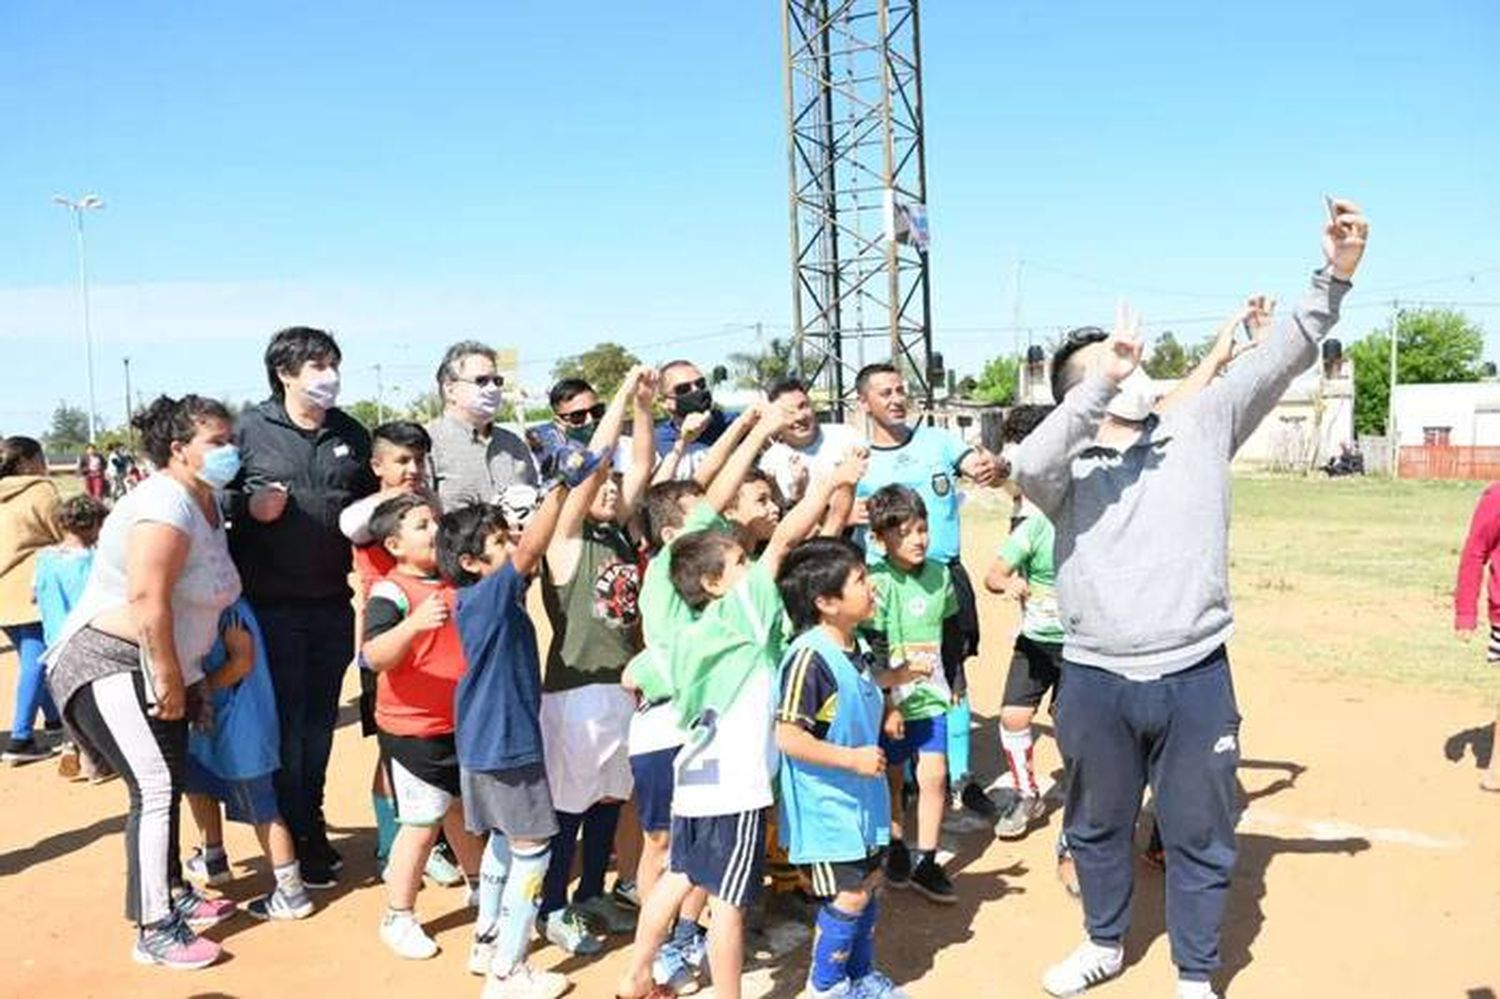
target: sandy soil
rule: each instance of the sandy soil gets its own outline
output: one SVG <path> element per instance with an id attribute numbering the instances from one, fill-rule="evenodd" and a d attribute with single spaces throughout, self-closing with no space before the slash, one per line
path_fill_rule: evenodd
<path id="1" fill-rule="evenodd" d="M 1248 798 L 1224 944 L 1226 994 L 1237 999 L 1327 996 L 1493 998 L 1500 989 L 1500 796 L 1479 793 L 1477 760 L 1489 757 L 1488 738 L 1474 739 L 1492 710 L 1479 696 L 1428 692 L 1416 687 L 1319 677 L 1287 661 L 1249 653 L 1236 658 L 1237 686 L 1244 716 L 1242 781 Z M 477 995 L 481 984 L 464 971 L 471 917 L 459 890 L 427 889 L 418 909 L 444 950 L 432 962 L 402 963 L 379 945 L 375 930 L 384 900 L 372 876 L 368 782 L 375 746 L 359 737 L 351 706 L 337 737 L 327 812 L 348 865 L 340 888 L 315 895 L 320 910 L 305 923 L 261 925 L 243 916 L 213 931 L 230 956 L 213 970 L 183 974 L 139 967 L 129 960 L 130 929 L 120 918 L 124 786 L 65 784 L 46 763 L 0 772 L 0 995 L 69 996 Z M 1047 828 L 1018 843 L 999 842 L 983 831 L 958 840 L 953 868 L 960 899 L 953 907 L 937 908 L 908 893 L 889 893 L 880 930 L 878 962 L 915 996 L 1040 996 L 1040 972 L 1080 938 L 1080 911 L 1053 879 L 1052 843 L 1060 816 L 1052 814 Z M 1138 862 L 1135 913 L 1123 978 L 1092 992 L 1103 999 L 1171 996 L 1173 979 L 1164 927 L 1161 873 Z M 993 727 L 1015 609 L 985 598 L 985 656 L 971 665 L 976 706 L 975 760 L 982 770 L 998 770 Z M 609 996 L 624 943 L 597 960 L 564 959 L 554 947 L 538 947 L 533 959 L 573 974 L 577 996 Z M 1274 629 L 1288 636 L 1327 628 L 1325 615 L 1302 595 L 1242 615 L 1241 630 Z M 263 891 L 268 876 L 248 828 L 230 826 L 228 843 L 238 877 L 225 893 L 245 901 Z M 799 960 L 751 974 L 749 995 L 797 995 L 806 966 Z M 15 661 L 0 658 L 0 709 L 9 717 Z M 1043 769 L 1056 769 L 1055 747 L 1045 737 L 1037 753 Z"/>

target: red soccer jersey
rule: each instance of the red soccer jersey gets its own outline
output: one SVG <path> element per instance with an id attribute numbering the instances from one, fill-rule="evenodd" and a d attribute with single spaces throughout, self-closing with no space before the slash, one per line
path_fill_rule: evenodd
<path id="1" fill-rule="evenodd" d="M 454 699 L 457 685 L 467 666 L 453 612 L 456 589 L 442 580 L 420 578 L 393 571 L 371 587 L 370 600 L 383 599 L 396 604 L 403 619 L 434 593 L 440 594 L 449 607 L 450 617 L 441 628 L 419 633 L 413 641 L 405 659 L 395 667 L 380 674 L 377 686 L 376 721 L 380 729 L 393 735 L 427 737 L 451 734 L 455 728 Z"/>

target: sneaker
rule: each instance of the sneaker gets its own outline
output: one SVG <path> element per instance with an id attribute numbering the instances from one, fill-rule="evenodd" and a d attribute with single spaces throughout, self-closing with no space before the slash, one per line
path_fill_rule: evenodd
<path id="1" fill-rule="evenodd" d="M 994 833 L 997 838 L 1011 840 L 1022 839 L 1045 814 L 1045 802 L 1038 796 L 1022 796 L 1015 798 L 999 816 L 994 825 Z"/>
<path id="2" fill-rule="evenodd" d="M 910 852 L 902 840 L 891 840 L 884 863 L 886 884 L 894 888 L 905 888 L 910 882 L 912 870 Z"/>
<path id="3" fill-rule="evenodd" d="M 382 919 L 379 929 L 380 938 L 397 956 L 410 960 L 426 960 L 438 954 L 439 947 L 424 930 L 412 911 L 388 911 Z"/>
<path id="4" fill-rule="evenodd" d="M 270 894 L 253 900 L 247 904 L 246 911 L 253 918 L 264 921 L 275 920 L 300 920 L 311 915 L 315 907 L 305 891 L 294 895 L 288 895 L 279 888 Z"/>
<path id="5" fill-rule="evenodd" d="M 480 999 L 556 999 L 568 991 L 570 983 L 566 976 L 556 972 L 536 969 L 522 962 L 503 977 L 490 975 Z"/>
<path id="6" fill-rule="evenodd" d="M 1086 940 L 1061 962 L 1047 970 L 1042 979 L 1042 986 L 1047 993 L 1055 997 L 1069 997 L 1077 995 L 1094 985 L 1101 983 L 1119 974 L 1123 966 L 1123 949 L 1117 946 L 1113 947 L 1098 945 L 1090 940 Z"/>
<path id="7" fill-rule="evenodd" d="M 809 977 L 804 993 L 806 999 L 850 999 L 854 995 L 850 979 L 842 979 L 827 989 L 817 989 Z"/>
<path id="8" fill-rule="evenodd" d="M 607 935 L 631 934 L 635 931 L 637 920 L 637 913 L 617 906 L 608 896 L 597 896 L 580 903 L 575 902 L 573 908 L 579 913 L 596 929 Z"/>
<path id="9" fill-rule="evenodd" d="M 670 940 L 660 948 L 652 966 L 653 981 L 675 995 L 688 995 L 696 993 L 700 987 L 697 966 L 689 960 L 683 949 L 675 946 Z"/>
<path id="10" fill-rule="evenodd" d="M 303 882 L 305 888 L 315 890 L 331 889 L 337 886 L 338 880 L 335 871 L 324 862 L 317 859 L 308 859 L 301 862 L 300 871 Z"/>
<path id="11" fill-rule="evenodd" d="M 1206 981 L 1192 981 L 1179 979 L 1177 983 L 1176 999 L 1219 999 L 1218 995 L 1214 992 L 1210 983 Z"/>
<path id="12" fill-rule="evenodd" d="M 909 995 L 895 985 L 885 974 L 872 970 L 869 974 L 852 981 L 849 993 L 850 999 L 909 999 Z"/>
<path id="13" fill-rule="evenodd" d="M 623 878 L 617 878 L 609 897 L 617 905 L 623 908 L 639 910 L 641 906 L 641 901 L 637 884 L 634 879 Z"/>
<path id="14" fill-rule="evenodd" d="M 604 940 L 592 931 L 584 917 L 570 906 L 548 914 L 543 929 L 543 934 L 547 940 L 570 954 L 579 955 L 590 955 L 598 953 L 603 949 Z"/>
<path id="15" fill-rule="evenodd" d="M 10 739 L 4 752 L 0 754 L 0 761 L 13 765 L 20 765 L 46 759 L 53 755 L 53 751 L 38 744 L 34 738 L 29 738 L 22 740 Z"/>
<path id="16" fill-rule="evenodd" d="M 423 872 L 423 877 L 442 887 L 453 887 L 466 882 L 463 874 L 441 847 L 437 845 L 429 854 Z"/>
<path id="17" fill-rule="evenodd" d="M 308 843 L 306 852 L 311 854 L 312 859 L 319 861 L 331 871 L 336 874 L 343 869 L 343 858 L 339 851 L 335 849 L 327 838 L 326 831 L 320 825 L 318 830 L 311 838 Z"/>
<path id="18" fill-rule="evenodd" d="M 978 784 L 972 781 L 967 781 L 956 797 L 958 804 L 983 818 L 992 819 L 997 815 L 998 809 L 995 803 Z"/>
<path id="19" fill-rule="evenodd" d="M 189 887 L 173 901 L 173 909 L 186 923 L 191 929 L 204 929 L 218 924 L 232 917 L 237 911 L 237 904 L 231 900 L 223 898 L 206 898 L 195 888 Z"/>
<path id="20" fill-rule="evenodd" d="M 927 857 L 912 872 L 909 882 L 912 888 L 931 901 L 946 904 L 956 903 L 956 894 L 953 884 L 944 870 L 933 858 Z"/>
<path id="21" fill-rule="evenodd" d="M 493 935 L 483 937 L 477 936 L 472 940 L 467 964 L 468 973 L 478 976 L 488 975 L 491 969 L 496 948 L 495 937 Z"/>
<path id="22" fill-rule="evenodd" d="M 206 967 L 217 961 L 221 953 L 220 945 L 197 935 L 182 919 L 174 916 L 169 922 L 141 931 L 132 951 L 132 958 L 139 964 L 158 965 L 179 970 L 194 970 Z"/>
<path id="23" fill-rule="evenodd" d="M 221 852 L 216 857 L 210 857 L 202 848 L 195 848 L 193 854 L 183 865 L 183 872 L 186 879 L 199 886 L 216 887 L 233 880 L 227 855 Z"/>

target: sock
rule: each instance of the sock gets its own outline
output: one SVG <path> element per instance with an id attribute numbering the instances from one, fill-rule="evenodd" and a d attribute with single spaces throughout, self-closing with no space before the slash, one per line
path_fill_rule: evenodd
<path id="1" fill-rule="evenodd" d="M 855 936 L 846 967 L 850 980 L 856 981 L 869 975 L 873 969 L 874 941 L 874 930 L 878 914 L 878 899 L 871 894 L 864 909 L 859 918 Z"/>
<path id="2" fill-rule="evenodd" d="M 668 942 L 671 946 L 684 947 L 693 942 L 700 929 L 697 921 L 682 918 L 678 918 Z"/>
<path id="3" fill-rule="evenodd" d="M 567 886 L 571 876 L 571 868 L 579 830 L 585 814 L 559 811 L 555 813 L 559 831 L 552 838 L 550 846 L 550 866 L 546 872 L 542 889 L 540 912 L 544 918 L 552 913 L 565 907 L 567 903 Z"/>
<path id="4" fill-rule="evenodd" d="M 398 829 L 395 815 L 395 806 L 393 798 L 372 793 L 372 807 L 376 822 L 377 841 L 376 848 L 377 865 L 383 865 L 388 857 Z"/>
<path id="5" fill-rule="evenodd" d="M 818 912 L 809 982 L 817 990 L 826 991 L 849 977 L 847 966 L 858 931 L 859 916 L 840 911 L 830 903 L 825 903 Z"/>
<path id="6" fill-rule="evenodd" d="M 543 880 L 548 870 L 550 847 L 545 845 L 527 852 L 512 848 L 510 866 L 502 894 L 496 936 L 496 947 L 492 966 L 501 977 L 511 971 L 524 958 L 537 917 Z"/>
<path id="7" fill-rule="evenodd" d="M 966 783 L 970 773 L 971 735 L 971 709 L 966 697 L 948 709 L 946 717 L 947 731 L 947 768 L 952 789 L 960 789 Z"/>
<path id="8" fill-rule="evenodd" d="M 205 844 L 202 850 L 202 854 L 205 861 L 210 861 L 227 860 L 227 855 L 223 847 L 222 842 L 218 844 Z"/>
<path id="9" fill-rule="evenodd" d="M 294 859 L 290 863 L 273 867 L 273 873 L 277 888 L 285 897 L 293 897 L 302 894 L 305 890 L 300 871 L 300 863 Z"/>
<path id="10" fill-rule="evenodd" d="M 1014 732 L 1001 726 L 1001 742 L 1017 791 L 1024 796 L 1035 796 L 1039 794 L 1039 787 L 1035 777 L 1033 757 L 1034 742 L 1029 724 L 1024 730 Z"/>
<path id="11" fill-rule="evenodd" d="M 476 939 L 492 939 L 496 932 L 500 917 L 502 895 L 511 865 L 512 855 L 508 839 L 498 831 L 491 831 L 481 861 L 477 891 L 478 912 L 473 932 Z"/>
<path id="12" fill-rule="evenodd" d="M 574 896 L 575 903 L 585 901 L 603 894 L 605 878 L 622 806 L 622 802 L 598 802 L 591 806 L 582 818 L 582 842 L 581 867 L 578 888 Z"/>

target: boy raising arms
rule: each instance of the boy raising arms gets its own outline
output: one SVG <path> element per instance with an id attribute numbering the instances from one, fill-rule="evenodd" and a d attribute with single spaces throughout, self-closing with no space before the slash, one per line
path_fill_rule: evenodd
<path id="1" fill-rule="evenodd" d="M 872 658 L 857 638 L 857 628 L 874 613 L 874 597 L 862 549 L 842 539 L 816 538 L 791 550 L 783 564 L 778 584 L 794 629 L 800 632 L 782 660 L 775 740 L 783 755 L 779 777 L 782 840 L 793 863 L 807 865 L 814 893 L 825 901 L 819 913 L 807 991 L 812 999 L 859 996 L 863 999 L 905 999 L 905 994 L 873 968 L 874 930 L 882 860 L 890 835 L 890 801 L 885 779 L 885 756 L 879 745 L 885 706 L 884 694 L 871 675 Z"/>

